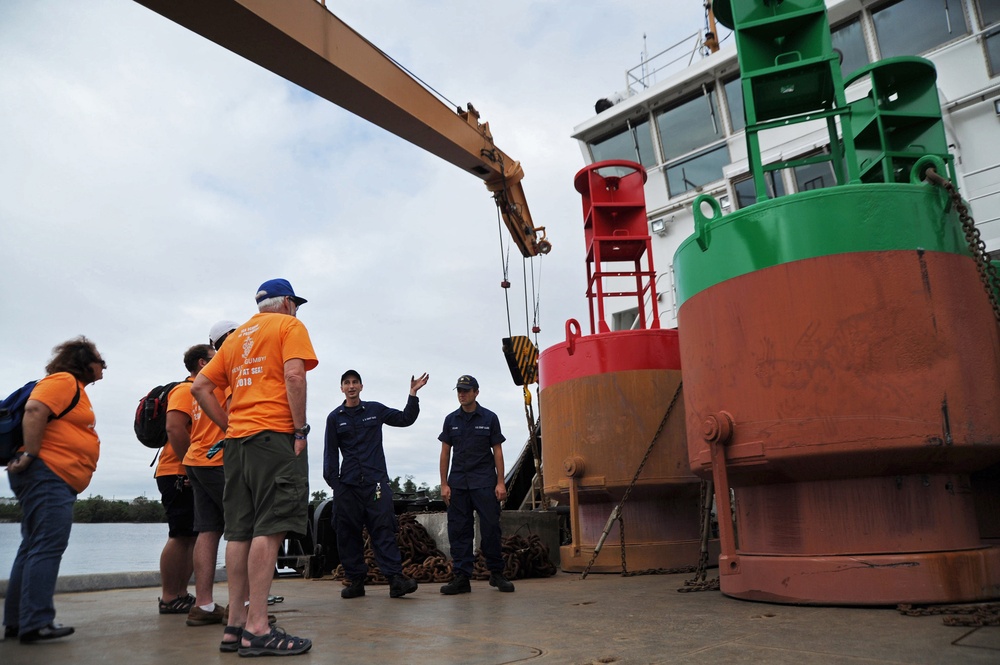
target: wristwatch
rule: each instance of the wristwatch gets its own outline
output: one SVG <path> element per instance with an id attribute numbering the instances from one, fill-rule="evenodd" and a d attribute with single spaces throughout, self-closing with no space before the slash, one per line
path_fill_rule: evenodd
<path id="1" fill-rule="evenodd" d="M 298 439 L 305 439 L 308 435 L 311 429 L 310 425 L 307 423 L 300 428 L 294 430 L 295 438 Z"/>

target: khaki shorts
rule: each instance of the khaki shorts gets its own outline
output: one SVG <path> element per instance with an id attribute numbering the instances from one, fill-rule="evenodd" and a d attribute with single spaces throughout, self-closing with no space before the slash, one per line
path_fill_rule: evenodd
<path id="1" fill-rule="evenodd" d="M 245 438 L 225 439 L 225 486 L 223 498 L 225 521 L 224 537 L 228 541 L 246 541 L 258 536 L 274 535 L 288 532 L 302 535 L 306 534 L 308 515 L 308 461 L 306 452 L 297 456 L 294 452 L 293 434 L 264 431 Z"/>

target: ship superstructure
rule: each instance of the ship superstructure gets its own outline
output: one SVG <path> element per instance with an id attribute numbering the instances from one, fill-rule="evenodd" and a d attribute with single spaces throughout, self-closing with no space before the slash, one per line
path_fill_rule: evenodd
<path id="1" fill-rule="evenodd" d="M 703 36 L 693 35 L 645 61 L 625 74 L 625 89 L 608 94 L 597 103 L 598 114 L 573 129 L 587 164 L 614 159 L 640 162 L 648 171 L 645 194 L 655 265 L 660 324 L 664 327 L 676 326 L 678 303 L 672 257 L 683 240 L 695 232 L 692 201 L 703 193 L 717 198 L 723 214 L 750 206 L 758 200 L 747 151 L 746 124 L 735 38 L 719 25 L 720 50 L 711 53 Z M 826 0 L 832 46 L 838 54 L 848 102 L 868 94 L 866 79 L 849 82 L 851 74 L 876 61 L 903 56 L 920 56 L 932 62 L 937 71 L 936 92 L 944 123 L 948 151 L 954 156 L 954 175 L 989 251 L 1000 249 L 1000 4 L 987 0 L 902 0 L 895 2 L 863 2 L 859 0 Z M 766 174 L 766 195 L 772 198 L 836 185 L 826 122 L 820 120 L 779 128 L 759 135 L 762 163 L 783 162 L 788 166 Z M 640 318 L 633 299 L 607 303 L 613 330 L 631 329 Z M 648 298 L 645 314 L 653 312 Z"/>

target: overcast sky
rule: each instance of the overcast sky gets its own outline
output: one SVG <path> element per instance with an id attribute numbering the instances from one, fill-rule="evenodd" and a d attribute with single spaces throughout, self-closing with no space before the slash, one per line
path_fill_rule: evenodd
<path id="1" fill-rule="evenodd" d="M 136 441 L 131 426 L 137 400 L 153 385 L 183 378 L 182 354 L 190 345 L 207 342 L 208 328 L 219 319 L 247 320 L 255 311 L 254 292 L 265 279 L 284 276 L 308 302 L 298 314 L 309 330 L 321 363 L 308 376 L 310 490 L 329 490 L 321 476 L 325 417 L 342 399 L 338 379 L 346 368 L 358 369 L 364 380 L 363 398 L 403 407 L 411 375 L 429 371 L 418 421 L 408 429 L 385 428 L 389 473 L 437 485 L 441 422 L 458 405 L 453 388 L 459 374 L 473 373 L 481 384 L 480 403 L 498 413 L 509 443 L 503 447 L 510 466 L 528 436 L 522 393 L 511 379 L 499 345 L 508 332 L 500 235 L 495 206 L 481 181 L 128 0 L 1 0 L 0 5 L 0 303 L 0 391 L 4 394 L 43 374 L 53 346 L 80 333 L 94 340 L 109 365 L 103 380 L 89 388 L 102 444 L 100 463 L 85 496 L 158 498 L 148 450 Z M 570 132 L 593 115 L 594 102 L 625 88 L 625 71 L 639 63 L 645 34 L 652 54 L 703 28 L 701 1 L 597 3 L 547 0 L 483 3 L 328 0 L 328 7 L 353 28 L 457 104 L 473 103 L 490 126 L 498 146 L 525 168 L 523 185 L 536 224 L 546 226 L 555 249 L 525 267 L 515 246 L 510 252 L 510 324 L 515 335 L 527 333 L 523 273 L 538 287 L 541 350 L 561 341 L 568 317 L 587 325 L 581 204 L 572 179 L 585 162 Z M 0 496 L 13 494 L 4 479 Z"/>

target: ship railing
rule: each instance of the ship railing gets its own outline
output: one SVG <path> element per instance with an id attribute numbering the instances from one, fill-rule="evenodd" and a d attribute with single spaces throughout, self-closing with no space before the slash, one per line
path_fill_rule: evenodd
<path id="1" fill-rule="evenodd" d="M 1000 189 L 995 187 L 987 191 L 979 191 L 974 195 L 970 195 L 967 200 L 973 207 L 976 224 L 981 227 L 989 223 L 1000 221 L 1000 215 L 996 214 L 1000 211 Z M 996 183 L 997 171 L 1000 167 L 1000 162 L 992 165 L 963 173 L 963 178 L 966 190 L 970 192 L 973 188 L 969 186 L 977 176 L 985 176 L 988 183 Z"/>
<path id="2" fill-rule="evenodd" d="M 641 93 L 655 83 L 658 77 L 665 77 L 682 71 L 692 63 L 703 48 L 702 36 L 700 32 L 695 32 L 652 56 L 643 57 L 642 63 L 626 71 L 626 85 L 629 96 Z"/>

